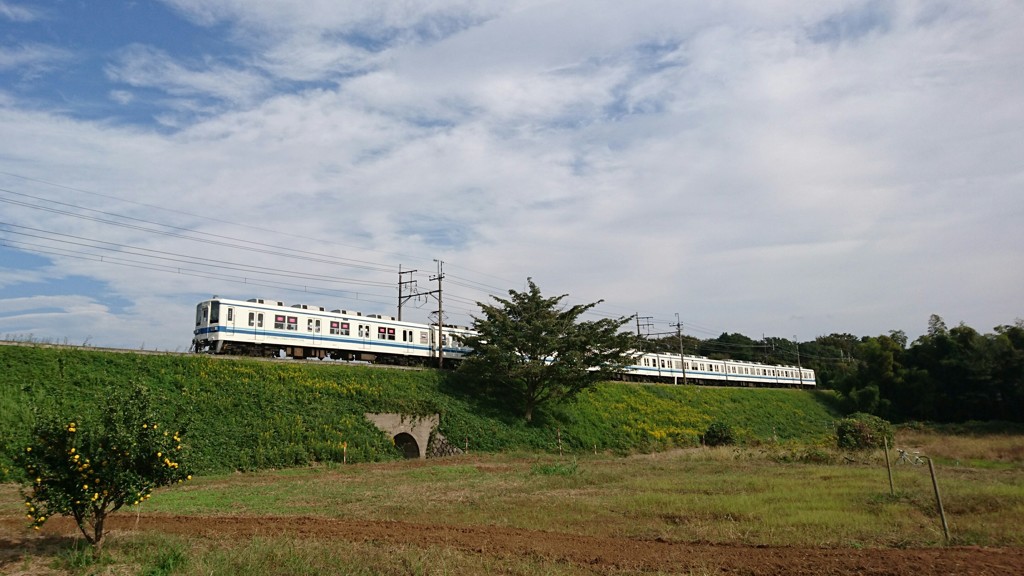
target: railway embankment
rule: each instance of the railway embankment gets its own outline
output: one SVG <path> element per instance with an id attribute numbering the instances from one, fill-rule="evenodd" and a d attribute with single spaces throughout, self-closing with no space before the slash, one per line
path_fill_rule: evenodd
<path id="1" fill-rule="evenodd" d="M 0 346 L 0 480 L 13 473 L 12 455 L 24 445 L 36 408 L 57 409 L 85 425 L 101 411 L 110 388 L 140 383 L 150 388 L 159 403 L 162 419 L 182 431 L 197 472 L 218 472 L 302 466 L 318 462 L 367 462 L 402 458 L 392 439 L 366 418 L 365 413 L 395 413 L 416 416 L 439 414 L 438 432 L 460 448 L 473 452 L 532 451 L 574 453 L 642 453 L 697 445 L 711 422 L 728 423 L 740 441 L 749 445 L 801 446 L 830 444 L 835 414 L 829 392 L 812 391 L 605 383 L 585 392 L 568 404 L 544 407 L 528 425 L 505 398 L 477 395 L 474 384 L 451 372 L 395 370 L 322 362 L 272 362 L 242 359 L 228 361 L 197 355 L 119 352 L 78 347 L 28 346 Z"/>

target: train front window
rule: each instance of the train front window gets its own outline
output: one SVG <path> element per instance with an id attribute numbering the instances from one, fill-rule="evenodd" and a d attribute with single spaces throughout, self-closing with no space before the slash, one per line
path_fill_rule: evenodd
<path id="1" fill-rule="evenodd" d="M 206 319 L 207 313 L 207 307 L 203 304 L 199 304 L 201 305 L 197 305 L 196 312 L 196 326 L 198 326 Z"/>
<path id="2" fill-rule="evenodd" d="M 219 324 L 219 315 L 220 303 L 216 301 L 211 303 L 210 318 L 210 324 Z"/>

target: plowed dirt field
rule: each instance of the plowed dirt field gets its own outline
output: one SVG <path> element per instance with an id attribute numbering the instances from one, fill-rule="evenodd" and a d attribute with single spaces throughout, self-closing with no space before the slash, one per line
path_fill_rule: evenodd
<path id="1" fill-rule="evenodd" d="M 597 575 L 624 571 L 646 571 L 666 573 L 706 573 L 752 575 L 1024 575 L 1024 548 L 945 547 L 909 549 L 861 549 L 746 546 L 674 542 L 607 537 L 595 537 L 488 526 L 457 526 L 371 521 L 354 521 L 314 517 L 192 516 L 148 515 L 114 515 L 108 522 L 112 532 L 151 531 L 215 539 L 234 539 L 281 536 L 314 539 L 451 547 L 467 552 L 500 557 L 531 556 L 578 565 Z M 7 517 L 0 519 L 0 570 L 7 574 L 21 562 L 22 551 L 37 546 L 39 541 L 75 534 L 75 526 L 64 517 L 49 521 L 41 534 L 26 534 L 22 518 Z"/>

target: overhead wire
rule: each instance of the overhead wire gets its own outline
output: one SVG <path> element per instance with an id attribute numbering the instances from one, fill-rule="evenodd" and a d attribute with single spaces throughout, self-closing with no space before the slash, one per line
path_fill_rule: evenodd
<path id="1" fill-rule="evenodd" d="M 339 290 L 318 286 L 280 282 L 254 277 L 216 274 L 176 266 L 154 264 L 113 256 L 104 256 L 91 253 L 7 240 L 0 242 L 0 246 L 6 246 L 33 253 L 54 255 L 82 260 L 97 261 L 139 269 L 167 272 L 186 276 L 237 283 L 252 286 L 265 287 L 309 294 L 337 297 L 344 297 L 360 301 L 386 305 L 391 303 L 366 298 L 366 296 L 378 296 L 350 290 Z"/>
<path id="2" fill-rule="evenodd" d="M 12 190 L 8 188 L 0 188 L 1 192 L 47 204 L 41 205 L 0 196 L 0 201 L 28 208 L 112 226 L 233 249 L 303 261 L 347 267 L 374 272 L 394 272 L 395 267 L 365 260 L 338 257 L 333 255 L 293 248 L 283 248 L 278 245 L 196 230 L 191 228 L 96 209 Z M 382 254 L 392 254 L 257 226 L 142 202 L 3 171 L 2 175 L 157 210 L 293 238 L 349 247 Z M 258 273 L 284 278 L 337 280 L 332 276 L 286 271 L 272 273 L 269 268 L 209 258 L 202 258 L 85 238 L 73 237 L 86 241 L 117 246 L 122 250 L 146 251 L 152 254 L 133 254 L 138 256 L 169 261 L 176 258 L 193 265 L 206 266 L 223 265 L 227 270 L 244 271 L 247 267 Z M 492 284 L 449 273 L 446 278 L 448 286 L 455 286 L 486 296 L 482 298 L 473 298 L 446 291 L 444 298 L 447 310 L 472 316 L 477 304 L 508 291 Z M 633 314 L 611 314 L 607 309 L 616 307 L 602 302 L 599 306 L 586 311 L 587 315 L 605 318 L 622 318 Z M 345 282 L 368 286 L 391 287 L 394 283 L 343 278 Z M 716 333 L 692 323 L 685 323 L 689 332 Z M 495 275 L 455 265 L 474 274 L 509 282 Z M 44 233 L 61 234 L 7 223 L 9 225 Z M 93 249 L 118 250 L 93 245 Z M 163 270 L 162 264 L 152 269 Z M 426 259 L 413 257 L 414 262 Z M 660 321 L 670 325 L 675 325 L 667 320 Z M 62 242 L 49 237 L 52 242 Z"/>

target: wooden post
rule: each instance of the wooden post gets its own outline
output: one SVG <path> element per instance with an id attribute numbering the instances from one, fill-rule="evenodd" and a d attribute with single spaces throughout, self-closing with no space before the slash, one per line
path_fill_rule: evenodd
<path id="1" fill-rule="evenodd" d="M 343 443 L 343 464 L 347 464 L 347 441 Z"/>
<path id="2" fill-rule="evenodd" d="M 562 447 L 560 431 L 560 427 L 556 428 L 559 455 L 562 456 Z"/>
<path id="3" fill-rule="evenodd" d="M 888 473 L 888 477 L 890 488 L 890 494 L 893 498 L 895 496 L 894 485 L 888 445 L 887 438 L 883 437 L 884 446 L 885 454 L 885 459 Z"/>
<path id="4" fill-rule="evenodd" d="M 944 533 L 946 543 L 949 544 L 949 530 L 940 495 L 932 459 L 929 457 L 925 457 L 928 461 L 932 481 L 935 495 Z"/>

